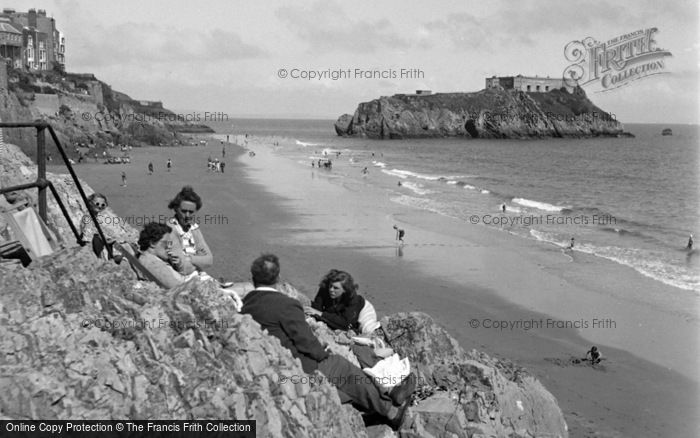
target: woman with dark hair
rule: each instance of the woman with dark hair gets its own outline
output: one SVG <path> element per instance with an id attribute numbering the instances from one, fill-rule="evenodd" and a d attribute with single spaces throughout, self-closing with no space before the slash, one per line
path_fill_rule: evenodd
<path id="1" fill-rule="evenodd" d="M 168 205 L 168 208 L 174 211 L 174 217 L 166 222 L 172 229 L 173 240 L 177 240 L 182 250 L 182 254 L 175 254 L 173 258 L 184 270 L 180 270 L 181 274 L 187 275 L 195 270 L 202 271 L 213 264 L 213 256 L 199 228 L 195 214 L 202 206 L 202 200 L 190 186 L 185 186 Z M 184 260 L 179 260 L 180 256 Z"/>
<path id="2" fill-rule="evenodd" d="M 365 304 L 365 299 L 357 293 L 358 287 L 349 273 L 333 269 L 323 277 L 317 294 L 310 307 L 306 307 L 306 314 L 327 324 L 332 330 L 351 330 L 360 331 L 359 316 Z"/>
<path id="3" fill-rule="evenodd" d="M 174 260 L 173 256 L 180 248 L 176 246 L 171 236 L 172 228 L 165 224 L 154 222 L 149 222 L 140 233 L 138 243 L 140 251 L 139 260 L 144 267 L 149 271 L 164 285 L 169 288 L 174 287 L 188 280 L 190 276 L 183 275 L 173 267 L 179 268 L 178 264 L 181 260 Z"/>
<path id="4" fill-rule="evenodd" d="M 217 281 L 205 273 L 190 269 L 191 274 L 183 275 L 179 271 L 185 270 L 181 264 L 187 263 L 187 259 L 181 259 L 175 255 L 183 253 L 177 241 L 173 240 L 172 228 L 165 224 L 150 221 L 143 229 L 140 234 L 138 243 L 140 252 L 139 261 L 161 284 L 168 288 L 173 288 L 196 277 L 203 281 Z M 232 299 L 237 310 L 241 310 L 242 302 L 236 290 L 219 287 L 219 291 Z"/>

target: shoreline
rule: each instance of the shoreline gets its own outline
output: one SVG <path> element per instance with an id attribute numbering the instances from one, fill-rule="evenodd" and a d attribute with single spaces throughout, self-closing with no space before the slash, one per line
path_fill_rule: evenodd
<path id="1" fill-rule="evenodd" d="M 686 435 L 697 426 L 697 384 L 684 376 L 641 359 L 627 352 L 608 347 L 602 349 L 608 358 L 603 371 L 587 367 L 565 366 L 545 359 L 563 360 L 586 351 L 589 343 L 574 330 L 514 330 L 506 332 L 467 328 L 468 319 L 523 319 L 523 315 L 548 318 L 537 303 L 528 310 L 497 293 L 504 288 L 522 288 L 520 272 L 502 276 L 503 287 L 489 278 L 489 257 L 494 257 L 502 263 L 512 263 L 518 259 L 503 260 L 505 250 L 500 247 L 491 248 L 477 236 L 471 242 L 462 235 L 463 248 L 472 252 L 467 270 L 471 280 L 465 283 L 421 270 L 418 266 L 438 257 L 455 239 L 449 239 L 450 226 L 444 234 L 423 231 L 419 227 L 436 220 L 396 204 L 388 204 L 394 214 L 382 215 L 372 211 L 376 198 L 365 194 L 366 187 L 356 183 L 332 184 L 321 174 L 309 178 L 308 168 L 304 170 L 308 182 L 324 193 L 311 211 L 300 208 L 306 201 L 303 190 L 289 197 L 274 193 L 282 187 L 277 178 L 284 175 L 288 166 L 276 161 L 275 172 L 269 172 L 263 147 L 252 146 L 259 155 L 250 160 L 240 148 L 235 163 L 227 153 L 227 174 L 206 174 L 206 156 L 211 153 L 218 157 L 220 146 L 170 149 L 148 148 L 134 152 L 137 158 L 131 165 L 116 166 L 90 165 L 76 166 L 76 171 L 96 190 L 107 194 L 113 209 L 125 217 L 141 213 L 169 215 L 165 205 L 183 184 L 193 185 L 206 202 L 202 212 L 213 217 L 227 215 L 227 223 L 201 224 L 217 261 L 210 273 L 215 276 L 225 275 L 232 279 L 248 280 L 248 264 L 259 252 L 270 251 L 281 256 L 283 276 L 309 295 L 315 294 L 316 283 L 329 268 L 336 267 L 350 271 L 361 285 L 360 292 L 372 301 L 380 314 L 417 310 L 430 314 L 454 336 L 465 349 L 477 348 L 495 356 L 508 358 L 524 365 L 556 396 L 570 426 L 571 437 L 594 432 L 611 437 L 620 433 L 633 436 Z M 346 207 L 364 213 L 358 217 L 344 213 L 330 203 L 339 192 L 366 204 Z M 411 227 L 400 257 L 392 235 L 385 236 L 394 221 Z M 148 176 L 144 168 L 149 159 L 167 160 L 167 155 L 175 156 L 173 173 L 167 174 L 157 162 L 156 175 Z M 531 244 L 516 243 L 515 237 L 499 232 L 511 253 L 527 252 Z M 128 168 L 130 187 L 118 187 L 119 173 Z M 527 276 L 526 289 L 542 281 L 538 273 Z M 549 265 L 542 271 L 553 270 L 550 280 L 561 274 L 557 265 Z M 574 276 L 563 280 L 574 283 L 579 280 Z M 482 239 L 494 239 L 492 230 Z M 201 157 L 201 167 L 191 162 Z M 461 263 L 455 263 L 454 269 L 464 269 Z M 437 272 L 435 265 L 427 269 Z M 434 244 L 418 245 L 422 241 Z M 639 407 L 631 406 L 634 399 Z M 545 252 L 544 261 L 551 255 Z"/>

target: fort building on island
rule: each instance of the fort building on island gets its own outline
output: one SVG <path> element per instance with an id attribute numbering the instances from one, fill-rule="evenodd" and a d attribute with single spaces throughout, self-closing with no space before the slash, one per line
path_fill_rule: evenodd
<path id="1" fill-rule="evenodd" d="M 65 35 L 57 29 L 55 19 L 47 16 L 46 11 L 42 9 L 30 9 L 26 12 L 18 12 L 10 8 L 4 8 L 0 14 L 0 55 L 10 67 L 27 71 L 42 71 L 58 69 L 65 71 Z"/>
<path id="2" fill-rule="evenodd" d="M 523 76 L 524 75 L 496 77 L 495 75 L 485 79 L 485 88 L 490 90 L 494 88 L 508 90 L 515 90 L 527 92 L 548 92 L 555 89 L 564 88 L 571 93 L 574 89 L 566 83 L 563 78 L 556 78 L 533 76 L 535 77 Z"/>

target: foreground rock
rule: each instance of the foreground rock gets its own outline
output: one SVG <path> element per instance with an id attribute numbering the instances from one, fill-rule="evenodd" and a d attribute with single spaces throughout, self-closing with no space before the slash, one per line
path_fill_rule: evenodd
<path id="1" fill-rule="evenodd" d="M 555 90 L 545 93 L 531 93 L 489 89 L 471 93 L 443 93 L 428 95 L 412 95 L 400 94 L 389 97 L 384 97 L 360 104 L 353 116 L 346 114 L 341 116 L 335 124 L 336 134 L 343 136 L 358 136 L 379 139 L 452 137 L 483 138 L 515 138 L 629 136 L 614 116 L 601 110 L 588 99 L 582 89 L 578 88 L 571 94 L 564 90 Z"/>
<path id="2" fill-rule="evenodd" d="M 72 248 L 34 264 L 29 268 L 1 268 L 0 347 L 0 413 L 4 418 L 65 419 L 97 419 L 114 418 L 149 419 L 255 419 L 259 436 L 292 437 L 365 436 L 363 423 L 356 410 L 341 405 L 335 389 L 320 379 L 300 379 L 292 384 L 292 376 L 305 376 L 298 361 L 276 339 L 265 334 L 249 316 L 238 314 L 230 301 L 219 293 L 212 282 L 192 282 L 167 292 L 135 280 L 129 268 L 97 260 L 88 248 Z"/>
<path id="3" fill-rule="evenodd" d="M 467 354 L 448 333 L 434 322 L 430 316 L 420 313 L 400 313 L 383 318 L 382 325 L 392 348 L 402 356 L 409 357 L 413 369 L 417 374 L 419 383 L 426 387 L 440 389 L 412 409 L 413 414 L 410 420 L 405 422 L 401 430 L 401 437 L 467 437 L 478 436 L 519 437 L 568 437 L 567 426 L 555 398 L 533 377 L 524 370 L 507 361 L 497 360 L 474 350 Z"/>

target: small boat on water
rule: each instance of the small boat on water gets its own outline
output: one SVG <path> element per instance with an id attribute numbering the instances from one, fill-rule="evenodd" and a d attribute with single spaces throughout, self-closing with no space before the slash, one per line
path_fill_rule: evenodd
<path id="1" fill-rule="evenodd" d="M 665 128 L 664 130 L 663 128 L 662 135 L 665 136 L 669 136 L 673 135 L 672 131 L 673 130 L 669 128 Z"/>

